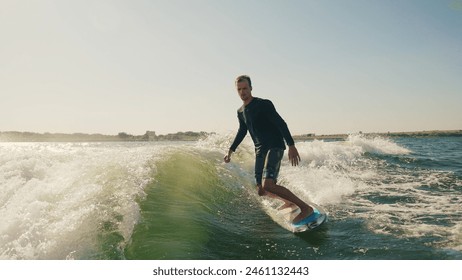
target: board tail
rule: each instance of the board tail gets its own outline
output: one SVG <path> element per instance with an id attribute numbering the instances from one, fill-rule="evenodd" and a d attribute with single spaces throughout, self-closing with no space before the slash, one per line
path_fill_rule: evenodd
<path id="1" fill-rule="evenodd" d="M 314 208 L 313 209 L 313 213 L 307 217 L 303 219 L 298 222 L 292 224 L 296 227 L 301 226 L 302 226 L 306 224 L 311 224 L 312 222 L 316 222 L 319 217 L 321 214 L 318 209 Z"/>
<path id="2" fill-rule="evenodd" d="M 293 231 L 294 232 L 302 232 L 306 231 L 313 230 L 320 226 L 327 221 L 327 214 L 323 211 L 320 210 L 316 208 L 313 208 L 313 213 L 309 216 L 302 220 L 296 223 L 292 223 Z"/>

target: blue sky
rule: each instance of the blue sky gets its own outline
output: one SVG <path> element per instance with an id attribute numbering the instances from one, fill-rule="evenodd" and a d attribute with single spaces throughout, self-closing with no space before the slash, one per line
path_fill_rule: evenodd
<path id="1" fill-rule="evenodd" d="M 353 1 L 276 1 L 272 0 L 226 1 L 219 0 L 163 1 L 24 1 L 0 0 L 0 131 L 73 132 L 116 134 L 122 132 L 141 135 L 147 130 L 154 130 L 161 134 L 180 131 L 233 131 L 237 129 L 236 109 L 242 104 L 233 86 L 236 75 L 247 74 L 253 78 L 253 95 L 272 100 L 293 134 L 312 133 L 320 134 L 366 132 L 408 131 L 442 129 L 462 129 L 462 4 L 462 0 Z"/>

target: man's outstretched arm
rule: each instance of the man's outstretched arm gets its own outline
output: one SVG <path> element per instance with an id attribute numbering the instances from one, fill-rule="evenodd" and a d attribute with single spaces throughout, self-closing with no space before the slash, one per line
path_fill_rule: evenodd
<path id="1" fill-rule="evenodd" d="M 228 151 L 227 155 L 225 155 L 224 160 L 227 164 L 228 163 L 230 162 L 232 153 L 235 152 L 235 151 L 239 145 L 243 140 L 247 133 L 247 126 L 244 121 L 238 114 L 239 124 L 239 129 L 233 142 L 229 150 Z"/>

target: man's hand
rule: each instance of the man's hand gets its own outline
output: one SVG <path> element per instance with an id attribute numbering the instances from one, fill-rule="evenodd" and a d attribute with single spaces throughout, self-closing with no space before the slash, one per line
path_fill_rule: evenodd
<path id="1" fill-rule="evenodd" d="M 291 162 L 292 166 L 297 166 L 301 160 L 301 159 L 299 155 L 298 151 L 294 145 L 290 146 L 289 147 L 288 155 L 289 157 L 289 161 Z"/>
<path id="2" fill-rule="evenodd" d="M 224 156 L 224 161 L 225 163 L 229 163 L 231 160 L 231 154 L 234 152 L 231 150 L 229 150 L 227 155 Z"/>

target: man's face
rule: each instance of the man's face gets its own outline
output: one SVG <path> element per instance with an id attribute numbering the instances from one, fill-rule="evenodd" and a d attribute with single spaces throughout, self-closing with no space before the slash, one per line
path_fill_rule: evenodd
<path id="1" fill-rule="evenodd" d="M 249 85 L 247 80 L 243 80 L 245 81 L 238 82 L 236 85 L 238 93 L 242 101 L 244 101 L 244 102 L 248 100 L 252 97 L 251 92 L 252 88 Z"/>

